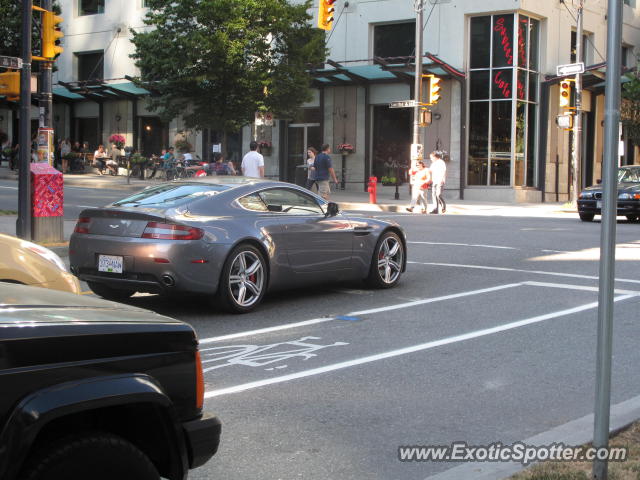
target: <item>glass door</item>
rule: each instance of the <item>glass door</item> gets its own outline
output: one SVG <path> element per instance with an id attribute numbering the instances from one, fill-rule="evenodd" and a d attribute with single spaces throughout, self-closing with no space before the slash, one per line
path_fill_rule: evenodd
<path id="1" fill-rule="evenodd" d="M 288 129 L 287 160 L 284 172 L 280 172 L 284 180 L 295 184 L 296 178 L 296 167 L 300 165 L 305 165 L 307 147 L 312 146 L 320 151 L 322 140 L 320 134 L 320 124 L 314 123 L 312 124 L 290 124 Z"/>

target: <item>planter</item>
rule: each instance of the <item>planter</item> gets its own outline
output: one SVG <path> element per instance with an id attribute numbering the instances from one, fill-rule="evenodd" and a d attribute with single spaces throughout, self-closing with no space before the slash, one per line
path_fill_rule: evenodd
<path id="1" fill-rule="evenodd" d="M 260 149 L 260 153 L 264 156 L 271 156 L 272 152 L 272 147 L 261 147 Z"/>

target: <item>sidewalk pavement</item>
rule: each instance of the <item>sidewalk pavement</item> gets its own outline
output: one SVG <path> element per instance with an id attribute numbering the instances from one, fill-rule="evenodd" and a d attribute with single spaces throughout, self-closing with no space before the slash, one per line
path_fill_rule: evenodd
<path id="1" fill-rule="evenodd" d="M 485 202 L 462 200 L 447 200 L 447 215 L 501 216 L 518 217 L 577 217 L 576 211 L 560 203 L 517 204 L 513 203 Z M 371 213 L 378 212 L 392 212 L 405 213 L 409 202 L 409 192 L 407 184 L 398 187 L 399 199 L 395 199 L 395 187 L 378 186 L 377 204 L 369 204 L 369 194 L 360 186 L 350 185 L 348 190 L 337 190 L 332 192 L 330 200 L 338 203 L 342 210 L 358 211 Z M 123 194 L 140 190 L 150 185 L 161 183 L 160 179 L 142 180 L 131 178 L 127 184 L 127 177 L 121 176 L 87 174 L 64 174 L 64 185 L 78 188 L 123 190 Z M 10 215 L 0 216 L 0 233 L 15 235 L 16 216 Z M 4 166 L 0 166 L 0 179 L 17 180 L 17 174 Z M 64 220 L 64 238 L 68 240 L 75 226 L 75 220 Z M 52 247 L 57 253 L 67 255 L 65 247 Z M 445 199 L 459 192 L 445 192 Z M 429 209 L 434 206 L 430 204 Z"/>

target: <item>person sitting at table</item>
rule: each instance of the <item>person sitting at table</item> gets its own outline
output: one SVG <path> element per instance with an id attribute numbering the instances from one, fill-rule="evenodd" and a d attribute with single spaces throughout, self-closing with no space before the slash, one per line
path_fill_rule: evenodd
<path id="1" fill-rule="evenodd" d="M 94 166 L 97 168 L 100 175 L 104 175 L 104 170 L 106 167 L 106 159 L 110 157 L 105 150 L 104 145 L 100 144 L 98 148 L 94 153 Z"/>

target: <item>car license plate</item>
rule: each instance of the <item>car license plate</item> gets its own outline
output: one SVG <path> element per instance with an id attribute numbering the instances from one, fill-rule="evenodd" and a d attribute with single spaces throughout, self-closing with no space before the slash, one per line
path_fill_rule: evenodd
<path id="1" fill-rule="evenodd" d="M 597 201 L 596 204 L 596 208 L 601 209 L 602 209 L 602 201 Z"/>
<path id="2" fill-rule="evenodd" d="M 98 262 L 98 272 L 123 273 L 123 256 L 99 255 Z"/>

